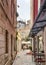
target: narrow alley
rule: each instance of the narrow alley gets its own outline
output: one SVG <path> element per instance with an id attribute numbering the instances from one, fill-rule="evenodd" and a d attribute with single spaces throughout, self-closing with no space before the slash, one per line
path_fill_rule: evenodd
<path id="1" fill-rule="evenodd" d="M 46 65 L 46 0 L 0 0 L 0 65 Z"/>
<path id="2" fill-rule="evenodd" d="M 33 63 L 32 56 L 33 55 L 28 55 L 26 54 L 30 51 L 28 50 L 22 50 L 22 51 L 18 53 L 13 64 L 14 65 L 36 65 L 34 61 Z"/>

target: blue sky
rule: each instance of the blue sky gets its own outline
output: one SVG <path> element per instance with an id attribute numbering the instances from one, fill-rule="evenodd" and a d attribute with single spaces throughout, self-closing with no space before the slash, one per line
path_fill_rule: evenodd
<path id="1" fill-rule="evenodd" d="M 19 14 L 18 21 L 20 19 L 25 21 L 30 19 L 30 0 L 17 0 L 17 5 L 21 6 L 18 8 L 17 6 L 17 11 Z"/>

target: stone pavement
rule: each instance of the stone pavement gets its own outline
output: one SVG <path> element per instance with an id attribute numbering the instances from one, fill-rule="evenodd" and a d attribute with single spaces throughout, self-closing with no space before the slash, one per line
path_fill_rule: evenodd
<path id="1" fill-rule="evenodd" d="M 30 55 L 26 55 L 26 53 L 30 50 L 25 50 L 23 51 L 22 49 L 22 51 L 18 53 L 13 64 L 14 65 L 36 65 L 35 62 L 32 61 L 32 56 Z"/>

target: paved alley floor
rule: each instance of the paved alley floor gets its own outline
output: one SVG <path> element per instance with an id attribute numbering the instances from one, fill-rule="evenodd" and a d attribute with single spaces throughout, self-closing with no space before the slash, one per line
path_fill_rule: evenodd
<path id="1" fill-rule="evenodd" d="M 14 65 L 35 65 L 35 62 L 32 61 L 32 56 L 30 55 L 25 54 L 30 50 L 25 50 L 23 51 L 22 49 L 22 51 L 18 53 L 13 64 Z"/>

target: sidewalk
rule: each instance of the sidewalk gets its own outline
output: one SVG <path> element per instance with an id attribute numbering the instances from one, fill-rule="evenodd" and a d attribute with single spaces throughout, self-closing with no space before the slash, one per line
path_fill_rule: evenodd
<path id="1" fill-rule="evenodd" d="M 32 61 L 32 56 L 31 55 L 27 55 L 25 54 L 29 51 L 28 50 L 24 50 L 23 52 L 23 50 L 19 53 L 18 53 L 13 64 L 14 65 L 35 65 L 35 62 Z"/>

